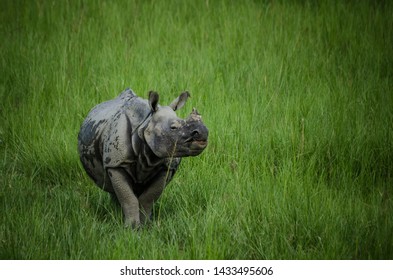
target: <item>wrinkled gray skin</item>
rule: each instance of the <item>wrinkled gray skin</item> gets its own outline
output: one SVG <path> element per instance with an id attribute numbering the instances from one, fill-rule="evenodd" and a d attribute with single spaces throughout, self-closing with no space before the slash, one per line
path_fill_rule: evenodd
<path id="1" fill-rule="evenodd" d="M 195 108 L 186 120 L 178 118 L 175 111 L 183 106 L 189 96 L 189 92 L 184 92 L 168 106 L 158 106 L 159 95 L 155 92 L 149 92 L 149 101 L 138 97 L 129 89 L 127 89 L 116 98 L 100 104 L 92 109 L 82 124 L 78 137 L 78 148 L 81 161 L 86 171 L 96 184 L 107 192 L 114 193 L 121 205 L 123 212 L 126 226 L 138 227 L 150 217 L 153 204 L 160 196 L 165 186 L 169 183 L 176 171 L 183 157 L 199 155 L 207 146 L 208 130 L 202 122 L 201 117 Z"/>

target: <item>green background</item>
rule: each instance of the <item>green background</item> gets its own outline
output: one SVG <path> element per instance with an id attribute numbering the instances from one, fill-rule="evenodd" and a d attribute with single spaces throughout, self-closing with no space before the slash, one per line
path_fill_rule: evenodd
<path id="1" fill-rule="evenodd" d="M 391 1 L 91 1 L 31 1 L 13 0 L 0 2 L 0 258 L 5 259 L 393 259 L 393 134 L 393 6 Z M 114 98 L 127 87 L 132 88 L 139 96 L 146 97 L 149 90 L 158 90 L 161 104 L 169 104 L 182 90 L 189 90 L 192 97 L 178 114 L 183 118 L 196 106 L 210 130 L 208 147 L 201 156 L 184 159 L 175 177 L 155 206 L 154 222 L 137 232 L 123 227 L 121 209 L 87 177 L 80 164 L 76 148 L 79 127 L 90 109 L 98 103 Z"/>

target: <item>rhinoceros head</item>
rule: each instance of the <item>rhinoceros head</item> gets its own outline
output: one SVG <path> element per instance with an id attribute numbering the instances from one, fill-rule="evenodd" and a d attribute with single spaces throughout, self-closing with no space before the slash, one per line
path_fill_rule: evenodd
<path id="1" fill-rule="evenodd" d="M 146 142 L 156 156 L 161 158 L 172 157 L 183 157 L 199 155 L 207 146 L 208 134 L 208 129 L 203 123 L 198 112 L 194 109 L 187 119 L 182 119 L 177 116 L 175 111 L 184 106 L 189 96 L 189 92 L 184 92 L 178 97 L 168 106 L 162 106 L 158 105 L 159 95 L 155 92 L 149 92 L 149 104 L 152 112 L 152 116 L 143 133 Z"/>

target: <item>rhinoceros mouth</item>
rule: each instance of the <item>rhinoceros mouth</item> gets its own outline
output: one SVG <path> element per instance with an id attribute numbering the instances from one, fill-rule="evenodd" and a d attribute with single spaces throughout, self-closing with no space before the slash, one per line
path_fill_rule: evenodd
<path id="1" fill-rule="evenodd" d="M 191 142 L 191 147 L 195 147 L 196 146 L 198 148 L 204 149 L 207 145 L 207 141 L 205 140 L 196 140 Z"/>
<path id="2" fill-rule="evenodd" d="M 191 144 L 189 145 L 192 147 L 201 148 L 205 148 L 207 145 L 207 140 L 203 139 L 196 139 L 193 137 L 191 137 L 187 139 L 186 138 L 185 143 Z"/>
<path id="3" fill-rule="evenodd" d="M 185 143 L 189 144 L 188 145 L 190 151 L 194 151 L 199 153 L 198 154 L 203 150 L 205 149 L 208 143 L 207 140 L 192 140 Z"/>

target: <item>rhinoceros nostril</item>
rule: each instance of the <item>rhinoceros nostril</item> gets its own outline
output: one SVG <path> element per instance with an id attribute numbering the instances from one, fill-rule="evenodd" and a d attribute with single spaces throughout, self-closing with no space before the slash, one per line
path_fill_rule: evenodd
<path id="1" fill-rule="evenodd" d="M 201 133 L 197 130 L 193 130 L 191 133 L 191 136 L 194 137 L 199 137 L 197 136 Z"/>

